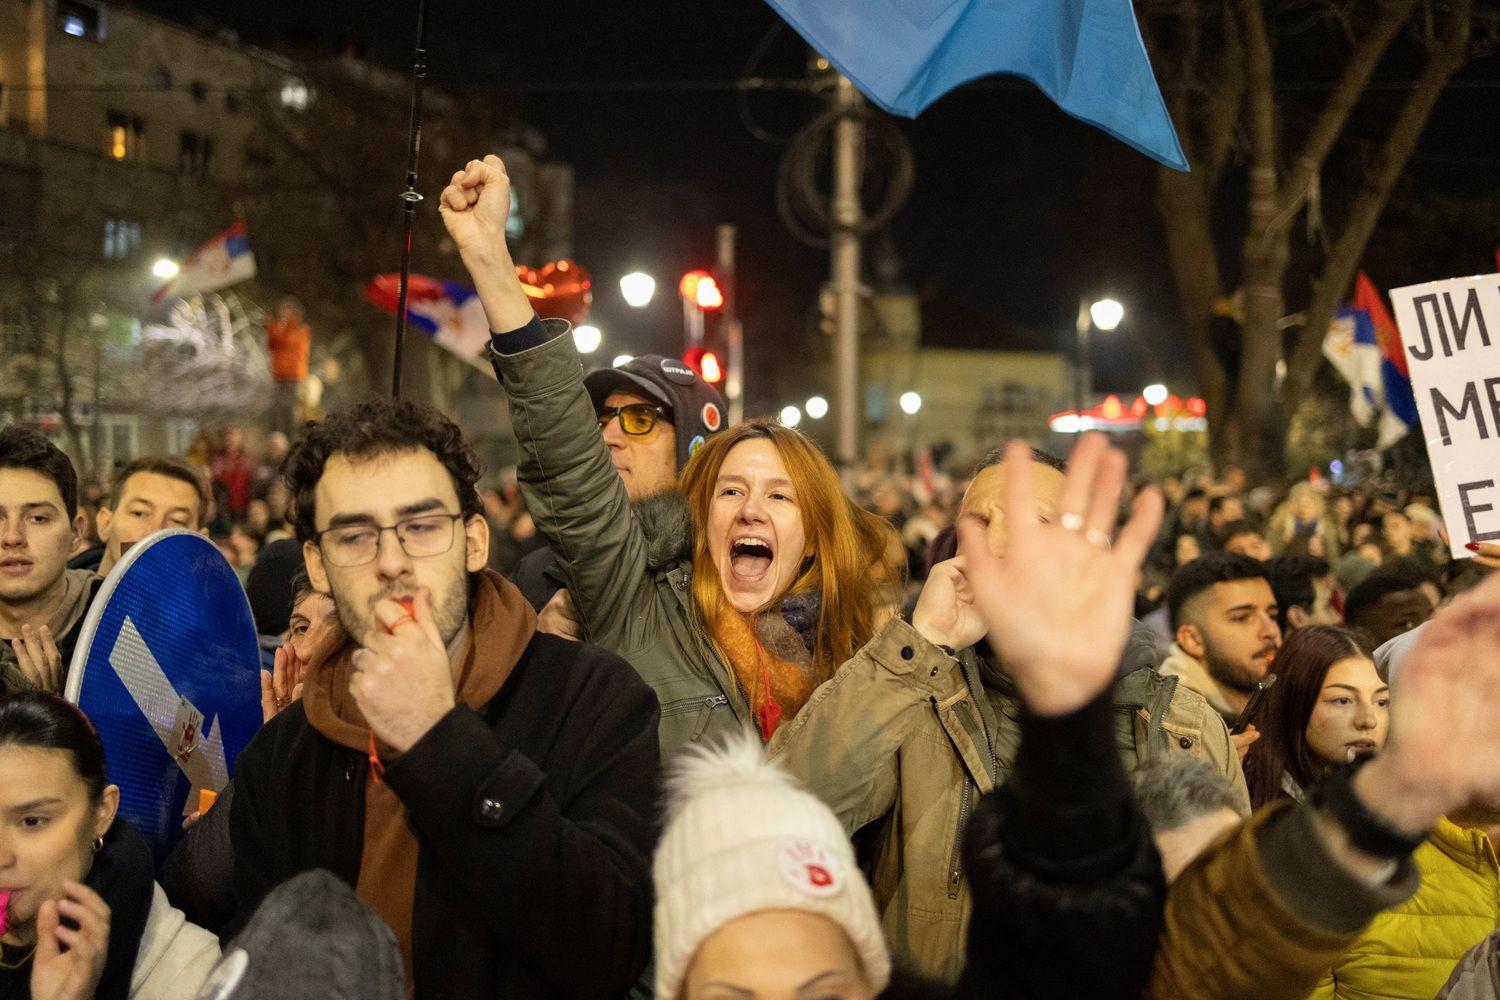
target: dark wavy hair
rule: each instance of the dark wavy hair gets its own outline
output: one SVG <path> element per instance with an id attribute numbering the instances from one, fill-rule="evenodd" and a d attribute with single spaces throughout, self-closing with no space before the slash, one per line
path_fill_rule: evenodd
<path id="1" fill-rule="evenodd" d="M 315 492 L 329 458 L 336 454 L 365 459 L 418 449 L 430 451 L 449 473 L 465 521 L 481 513 L 482 505 L 476 486 L 482 472 L 478 459 L 459 427 L 435 408 L 411 400 L 382 398 L 367 401 L 329 415 L 322 423 L 309 423 L 284 460 L 282 473 L 292 498 L 292 519 L 299 542 L 311 542 L 316 533 Z"/>
<path id="2" fill-rule="evenodd" d="M 1262 736 L 1250 747 L 1243 764 L 1253 808 L 1288 796 L 1282 787 L 1283 775 L 1289 775 L 1302 789 L 1311 789 L 1323 776 L 1328 767 L 1314 757 L 1306 742 L 1306 729 L 1330 667 L 1339 660 L 1359 656 L 1370 658 L 1373 652 L 1369 637 L 1361 631 L 1326 625 L 1310 625 L 1292 632 L 1280 649 L 1267 671 L 1278 675 L 1255 722 Z"/>
<path id="3" fill-rule="evenodd" d="M 37 431 L 29 428 L 12 427 L 0 430 L 0 469 L 20 469 L 35 472 L 49 479 L 56 485 L 70 521 L 77 513 L 79 490 L 77 472 L 68 456 Z"/>
<path id="4" fill-rule="evenodd" d="M 92 724 L 80 709 L 61 697 L 38 691 L 26 691 L 0 697 L 0 748 L 14 746 L 29 749 L 60 750 L 68 755 L 76 772 L 87 788 L 91 802 L 98 802 L 107 784 L 105 761 L 103 746 Z"/>

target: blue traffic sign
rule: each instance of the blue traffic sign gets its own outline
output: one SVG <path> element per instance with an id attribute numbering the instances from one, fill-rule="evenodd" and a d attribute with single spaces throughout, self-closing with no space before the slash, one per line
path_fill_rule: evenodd
<path id="1" fill-rule="evenodd" d="M 66 694 L 93 721 L 105 748 L 108 779 L 121 788 L 120 813 L 152 843 L 159 862 L 181 835 L 181 821 L 203 788 L 218 793 L 227 783 L 235 759 L 261 726 L 258 643 L 247 597 L 233 569 L 207 537 L 179 528 L 155 533 L 131 547 L 107 577 L 87 615 L 70 668 Z"/>

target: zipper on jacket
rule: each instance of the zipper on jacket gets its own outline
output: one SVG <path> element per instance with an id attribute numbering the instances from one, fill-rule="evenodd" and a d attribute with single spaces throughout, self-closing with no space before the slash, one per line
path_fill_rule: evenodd
<path id="1" fill-rule="evenodd" d="M 703 702 L 703 707 L 697 724 L 689 742 L 697 743 L 704 733 L 710 721 L 715 708 L 727 705 L 729 699 L 724 694 L 705 698 Z"/>
<path id="2" fill-rule="evenodd" d="M 961 886 L 961 865 L 960 860 L 962 844 L 965 833 L 971 801 L 971 794 L 974 786 L 972 781 L 965 776 L 960 802 L 958 830 L 952 854 L 948 878 L 948 899 L 958 899 Z"/>

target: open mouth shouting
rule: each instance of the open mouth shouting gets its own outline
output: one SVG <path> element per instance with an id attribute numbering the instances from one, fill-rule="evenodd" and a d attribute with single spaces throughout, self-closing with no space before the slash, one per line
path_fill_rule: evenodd
<path id="1" fill-rule="evenodd" d="M 760 536 L 744 536 L 730 541 L 730 575 L 735 584 L 746 589 L 755 589 L 763 582 L 774 564 L 775 552 L 774 543 Z"/>

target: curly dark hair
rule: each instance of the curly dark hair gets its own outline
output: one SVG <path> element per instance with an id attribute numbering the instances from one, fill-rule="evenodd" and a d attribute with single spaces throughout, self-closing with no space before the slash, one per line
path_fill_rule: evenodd
<path id="1" fill-rule="evenodd" d="M 483 512 L 476 486 L 481 474 L 480 462 L 458 426 L 433 407 L 409 400 L 383 398 L 370 400 L 332 414 L 320 423 L 309 423 L 284 460 L 282 473 L 292 498 L 291 518 L 299 541 L 310 542 L 316 534 L 315 491 L 329 457 L 338 454 L 364 459 L 422 448 L 432 453 L 448 472 L 459 500 L 460 512 L 466 520 Z"/>
<path id="2" fill-rule="evenodd" d="M 29 428 L 12 427 L 0 430 L 0 469 L 20 469 L 35 472 L 52 481 L 58 489 L 69 520 L 77 514 L 79 489 L 77 474 L 68 456 L 37 431 Z"/>

